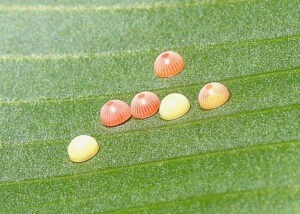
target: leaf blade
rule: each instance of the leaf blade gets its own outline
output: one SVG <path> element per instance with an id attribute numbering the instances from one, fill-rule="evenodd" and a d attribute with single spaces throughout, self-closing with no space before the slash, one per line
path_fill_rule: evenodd
<path id="1" fill-rule="evenodd" d="M 268 212 L 297 213 L 299 209 L 299 167 L 300 71 L 300 38 L 300 19 L 297 1 L 210 1 L 206 2 L 176 1 L 169 5 L 165 1 L 149 2 L 126 1 L 121 3 L 109 1 L 88 2 L 62 0 L 57 6 L 48 1 L 8 2 L 2 1 L 0 7 L 0 30 L 6 33 L 0 34 L 0 158 L 0 191 L 3 198 L 0 203 L 0 212 L 98 212 L 103 211 L 130 212 L 163 212 L 173 210 L 179 212 L 202 210 L 209 213 L 222 212 Z M 143 121 L 133 119 L 119 127 L 108 129 L 100 125 L 98 111 L 103 103 L 112 98 L 121 98 L 128 102 L 135 93 L 142 90 L 152 90 L 162 97 L 174 91 L 185 94 L 191 101 L 192 109 L 185 117 L 169 122 L 160 120 L 158 115 Z M 188 63 L 183 73 L 173 79 L 157 79 L 152 72 L 152 62 L 159 52 L 170 48 L 182 53 Z M 67 158 L 66 147 L 70 139 L 78 134 L 92 134 L 100 142 L 101 151 L 94 159 L 82 164 L 73 164 Z M 220 108 L 210 111 L 199 110 L 196 96 L 201 86 L 208 81 L 221 81 L 229 87 L 231 97 L 228 103 Z"/>

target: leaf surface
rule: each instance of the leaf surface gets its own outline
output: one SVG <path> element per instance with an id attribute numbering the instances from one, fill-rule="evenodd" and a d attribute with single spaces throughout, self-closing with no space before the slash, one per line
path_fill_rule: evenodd
<path id="1" fill-rule="evenodd" d="M 161 213 L 296 213 L 300 211 L 300 104 L 300 8 L 298 0 L 240 1 L 147 0 L 105 1 L 60 0 L 55 2 L 46 0 L 15 1 L 1 0 L 0 5 L 0 54 L 0 188 L 1 194 L 0 213 L 80 213 L 101 212 L 132 213 L 148 212 Z M 129 103 L 136 93 L 145 90 L 155 92 L 162 98 L 170 93 L 181 93 L 187 96 L 192 106 L 188 114 L 174 121 L 162 121 L 158 114 L 145 120 L 132 119 L 119 127 L 106 128 L 101 125 L 98 113 L 102 105 L 110 99 L 121 99 Z M 201 110 L 198 105 L 197 95 L 203 84 L 217 80 L 227 85 L 231 93 L 230 100 L 222 107 L 209 111 Z M 71 139 L 80 134 L 88 134 L 96 138 L 101 148 L 99 154 L 86 163 L 76 164 L 69 161 L 66 149 Z M 166 50 L 173 50 L 181 53 L 187 63 L 184 71 L 175 77 L 166 79 L 157 78 L 153 72 L 153 63 L 157 55 Z"/>

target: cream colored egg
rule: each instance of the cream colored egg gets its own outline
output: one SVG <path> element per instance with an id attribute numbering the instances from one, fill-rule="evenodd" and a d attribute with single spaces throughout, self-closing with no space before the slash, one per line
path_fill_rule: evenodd
<path id="1" fill-rule="evenodd" d="M 75 137 L 70 143 L 67 149 L 69 158 L 73 162 L 83 162 L 88 160 L 95 156 L 99 150 L 99 146 L 97 142 L 94 138 L 87 135 L 82 135 Z"/>
<path id="2" fill-rule="evenodd" d="M 162 119 L 167 120 L 173 120 L 178 118 L 184 115 L 189 111 L 190 107 L 190 103 L 187 98 L 183 95 L 178 93 L 174 93 L 167 95 L 161 102 L 161 104 L 159 110 L 160 115 Z"/>

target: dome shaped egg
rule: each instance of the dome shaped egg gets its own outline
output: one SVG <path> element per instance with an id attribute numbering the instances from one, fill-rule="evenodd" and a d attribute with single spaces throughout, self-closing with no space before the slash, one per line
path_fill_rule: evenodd
<path id="1" fill-rule="evenodd" d="M 90 159 L 95 156 L 98 152 L 100 147 L 99 146 L 97 142 L 93 137 L 86 135 L 81 135 L 76 137 L 70 142 L 70 143 L 67 149 L 69 158 L 72 162 L 76 162 L 77 163 L 86 161 Z"/>
<path id="2" fill-rule="evenodd" d="M 206 109 L 213 109 L 218 107 L 222 105 L 227 102 L 228 98 L 229 100 L 230 93 L 227 88 L 223 84 L 216 82 L 211 82 L 213 83 L 206 84 L 200 91 L 198 95 L 198 100 L 201 108 Z"/>
<path id="3" fill-rule="evenodd" d="M 174 93 L 167 95 L 161 102 L 161 104 L 159 110 L 160 115 L 162 119 L 167 120 L 173 120 L 178 118 L 184 115 L 189 111 L 190 107 L 190 103 L 187 98 L 183 95 L 178 93 Z"/>
<path id="4" fill-rule="evenodd" d="M 154 71 L 158 77 L 171 77 L 175 75 L 176 75 L 182 71 L 185 65 L 184 60 L 181 55 L 175 52 L 171 51 L 167 51 L 162 53 L 156 58 L 154 65 Z"/>
<path id="5" fill-rule="evenodd" d="M 124 101 L 118 100 L 111 100 L 104 104 L 104 105 L 101 109 L 100 114 L 101 120 L 103 125 L 110 127 L 119 125 L 125 122 L 131 117 L 131 113 L 130 106 L 126 103 Z"/>
<path id="6" fill-rule="evenodd" d="M 133 117 L 141 119 L 147 118 L 154 115 L 158 110 L 160 105 L 160 100 L 157 95 L 151 92 L 146 92 L 141 92 L 136 95 L 135 96 L 132 100 L 131 105 L 131 112 L 133 116 Z"/>

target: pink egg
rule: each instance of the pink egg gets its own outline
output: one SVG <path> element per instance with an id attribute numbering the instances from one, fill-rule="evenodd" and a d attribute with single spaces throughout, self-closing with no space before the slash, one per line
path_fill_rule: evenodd
<path id="1" fill-rule="evenodd" d="M 154 71 L 158 77 L 171 77 L 175 75 L 176 75 L 182 71 L 185 65 L 184 60 L 181 55 L 175 52 L 171 51 L 167 51 L 162 53 L 156 58 L 154 65 Z"/>
<path id="2" fill-rule="evenodd" d="M 130 107 L 128 104 L 123 101 L 119 100 L 109 100 L 101 109 L 100 114 L 101 120 L 103 125 L 110 127 L 119 125 L 123 123 L 128 120 L 131 116 L 131 112 Z"/>
<path id="3" fill-rule="evenodd" d="M 147 118 L 153 115 L 158 111 L 160 104 L 160 100 L 157 95 L 151 92 L 146 92 L 148 91 L 139 93 L 132 99 L 131 104 L 131 111 L 132 115 L 136 118 L 142 119 Z"/>

